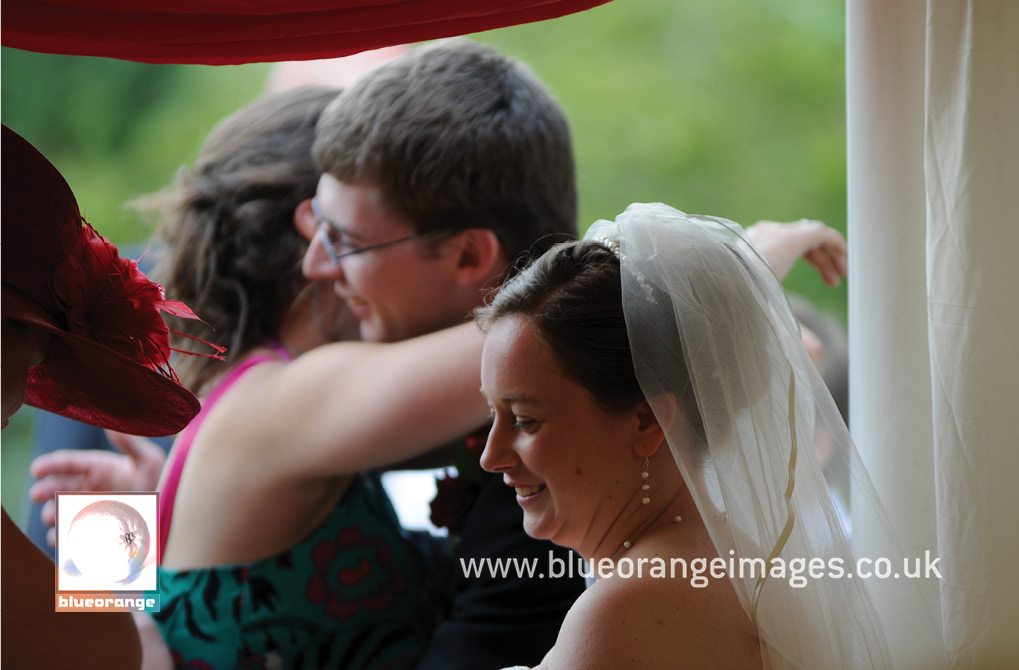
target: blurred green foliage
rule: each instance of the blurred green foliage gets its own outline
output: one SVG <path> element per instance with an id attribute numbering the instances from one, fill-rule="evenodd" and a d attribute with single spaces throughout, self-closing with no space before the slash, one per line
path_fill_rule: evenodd
<path id="1" fill-rule="evenodd" d="M 760 219 L 787 220 L 818 217 L 845 231 L 844 2 L 829 0 L 714 0 L 707 2 L 664 0 L 616 0 L 601 7 L 551 21 L 503 29 L 473 36 L 527 62 L 562 104 L 573 126 L 580 192 L 582 229 L 598 218 L 612 218 L 633 201 L 663 201 L 688 212 L 720 215 L 746 225 Z M 193 160 L 204 137 L 219 120 L 263 92 L 270 64 L 236 66 L 148 65 L 93 58 L 46 55 L 3 49 L 0 54 L 2 121 L 34 143 L 67 177 L 85 214 L 100 232 L 120 244 L 144 240 L 152 232 L 123 203 L 168 184 L 179 167 Z M 800 262 L 785 285 L 845 320 L 846 289 L 829 290 Z M 24 475 L 21 467 L 8 467 L 9 448 L 4 451 L 4 502 L 14 497 L 7 485 Z"/>
<path id="2" fill-rule="evenodd" d="M 263 64 L 227 67 L 140 64 L 117 60 L 32 53 L 6 48 L 0 52 L 2 95 L 0 99 L 0 115 L 4 123 L 33 143 L 61 170 L 75 194 L 84 215 L 104 236 L 119 244 L 142 241 L 152 233 L 125 204 L 135 198 L 167 185 L 179 167 L 194 160 L 201 142 L 215 123 L 261 93 L 269 65 Z"/>
<path id="3" fill-rule="evenodd" d="M 845 164 L 844 3 L 830 0 L 715 0 L 707 2 L 664 0 L 616 0 L 593 10 L 551 21 L 489 32 L 476 37 L 528 63 L 562 103 L 571 121 L 577 157 L 582 229 L 598 218 L 612 218 L 633 201 L 663 201 L 687 212 L 720 216 L 748 225 L 758 220 L 822 219 L 844 232 L 846 217 Z M 785 286 L 845 320 L 846 289 L 829 290 L 804 263 L 798 263 Z"/>
<path id="4" fill-rule="evenodd" d="M 665 0 L 617 0 L 592 10 L 554 20 L 483 33 L 473 36 L 529 63 L 565 107 L 574 131 L 584 228 L 596 218 L 611 218 L 632 201 L 664 201 L 688 212 L 717 214 L 747 225 L 759 219 L 819 218 L 845 229 L 844 3 L 821 0 L 716 0 L 706 3 Z M 2 49 L 2 120 L 34 143 L 65 173 L 86 215 L 103 234 L 120 243 L 145 239 L 150 232 L 123 203 L 168 184 L 178 167 L 193 160 L 204 137 L 218 120 L 262 93 L 270 64 L 237 66 L 149 65 L 105 59 L 49 55 Z M 843 315 L 845 293 L 828 291 L 803 270 L 790 278 L 789 287 Z"/>

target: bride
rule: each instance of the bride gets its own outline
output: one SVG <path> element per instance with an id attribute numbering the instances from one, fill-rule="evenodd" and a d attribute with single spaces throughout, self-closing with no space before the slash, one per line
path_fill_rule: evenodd
<path id="1" fill-rule="evenodd" d="M 528 534 L 576 549 L 598 579 L 575 604 L 540 668 L 795 667 L 799 668 L 890 667 L 890 653 L 864 580 L 846 576 L 857 565 L 811 447 L 816 430 L 826 430 L 850 450 L 849 434 L 810 360 L 780 284 L 738 225 L 721 219 L 693 217 L 661 204 L 636 204 L 612 222 L 595 222 L 584 241 L 559 244 L 506 284 L 476 318 L 486 332 L 481 385 L 495 419 L 481 463 L 515 488 Z"/>

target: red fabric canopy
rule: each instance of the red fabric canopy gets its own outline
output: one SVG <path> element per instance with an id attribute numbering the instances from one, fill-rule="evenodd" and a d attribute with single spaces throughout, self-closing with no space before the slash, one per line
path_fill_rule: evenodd
<path id="1" fill-rule="evenodd" d="M 2 0 L 2 45 L 37 52 L 107 57 L 151 63 L 234 64 L 269 61 L 303 60 L 338 57 L 381 47 L 469 33 L 554 18 L 604 4 L 609 0 L 58 0 L 47 3 L 34 0 Z"/>

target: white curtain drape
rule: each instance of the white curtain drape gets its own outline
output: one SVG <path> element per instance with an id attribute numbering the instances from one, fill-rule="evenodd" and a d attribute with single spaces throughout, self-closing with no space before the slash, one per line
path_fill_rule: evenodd
<path id="1" fill-rule="evenodd" d="M 914 645 L 916 620 L 894 615 L 896 602 L 884 603 L 893 614 L 886 622 L 898 667 L 1019 668 L 1019 499 L 1019 183 L 1019 3 L 1015 0 L 849 0 L 847 15 L 847 97 L 850 272 L 849 287 L 851 429 L 908 555 L 922 558 L 929 551 L 942 577 L 919 582 L 940 626 L 947 654 Z M 860 546 L 863 555 L 880 557 L 882 547 Z M 854 526 L 864 538 L 868 520 L 854 518 Z"/>

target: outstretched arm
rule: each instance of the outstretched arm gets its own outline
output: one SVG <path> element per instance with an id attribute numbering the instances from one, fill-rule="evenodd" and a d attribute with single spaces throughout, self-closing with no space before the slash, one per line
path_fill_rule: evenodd
<path id="1" fill-rule="evenodd" d="M 797 259 L 801 257 L 816 268 L 825 283 L 831 286 L 838 286 L 840 278 L 847 275 L 847 242 L 841 233 L 820 221 L 804 219 L 796 222 L 782 223 L 770 221 L 761 221 L 746 229 L 747 236 L 771 267 L 778 278 L 783 279 Z"/>
<path id="2" fill-rule="evenodd" d="M 480 394 L 480 360 L 484 337 L 472 322 L 398 343 L 342 342 L 319 347 L 291 362 L 248 374 L 255 376 L 244 392 L 225 395 L 215 411 L 225 422 L 211 415 L 205 430 L 221 425 L 233 443 L 244 445 L 244 459 L 260 469 L 269 468 L 283 477 L 333 476 L 384 466 L 421 455 L 476 428 L 484 422 L 488 409 Z M 845 273 L 845 241 L 840 233 L 816 221 L 785 224 L 762 222 L 748 229 L 748 234 L 779 276 L 783 276 L 800 255 L 816 266 L 828 283 L 837 283 L 838 276 Z"/>
<path id="3" fill-rule="evenodd" d="M 480 364 L 483 336 L 473 321 L 459 326 L 397 343 L 342 342 L 315 348 L 290 363 L 277 366 L 254 380 L 243 394 L 226 394 L 214 414 L 244 415 L 245 421 L 229 423 L 243 432 L 236 441 L 248 444 L 246 459 L 263 459 L 286 476 L 345 474 L 383 466 L 423 454 L 480 426 L 489 412 L 480 394 Z"/>

